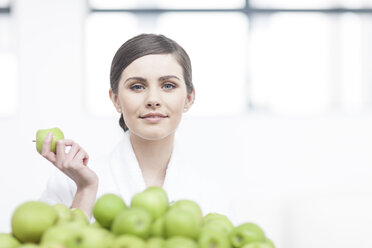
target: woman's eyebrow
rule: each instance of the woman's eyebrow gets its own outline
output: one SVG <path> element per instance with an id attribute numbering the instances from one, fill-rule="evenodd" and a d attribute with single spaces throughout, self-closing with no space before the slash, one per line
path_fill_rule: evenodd
<path id="1" fill-rule="evenodd" d="M 132 80 L 141 82 L 145 82 L 148 81 L 144 78 L 140 77 L 131 77 L 127 78 L 124 82 L 124 84 L 127 83 L 127 82 Z"/>
<path id="2" fill-rule="evenodd" d="M 124 84 L 128 82 L 129 81 L 136 81 L 144 83 L 148 82 L 147 81 L 145 78 L 141 77 L 131 77 L 127 78 L 124 82 Z M 165 75 L 167 76 L 163 76 L 159 77 L 158 81 L 165 81 L 171 79 L 176 79 L 180 81 L 181 81 L 180 78 L 174 75 Z"/>
<path id="3" fill-rule="evenodd" d="M 176 79 L 180 81 L 181 81 L 177 76 L 173 75 L 165 75 L 167 76 L 163 76 L 159 78 L 159 81 L 164 81 L 174 78 L 172 79 Z"/>

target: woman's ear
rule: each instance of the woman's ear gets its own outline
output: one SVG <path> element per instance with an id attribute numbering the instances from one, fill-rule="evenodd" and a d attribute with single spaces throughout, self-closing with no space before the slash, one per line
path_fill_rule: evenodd
<path id="1" fill-rule="evenodd" d="M 195 91 L 193 88 L 193 91 L 189 94 L 187 96 L 184 109 L 184 112 L 187 112 L 193 104 L 195 99 Z"/>
<path id="2" fill-rule="evenodd" d="M 110 87 L 109 92 L 109 96 L 112 102 L 118 113 L 121 113 L 121 109 L 118 98 L 117 94 L 114 93 Z"/>

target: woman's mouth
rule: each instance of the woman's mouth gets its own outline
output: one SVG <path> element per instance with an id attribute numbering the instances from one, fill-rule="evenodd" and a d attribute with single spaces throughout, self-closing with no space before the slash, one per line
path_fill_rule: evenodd
<path id="1" fill-rule="evenodd" d="M 168 117 L 169 116 L 159 113 L 148 113 L 143 115 L 142 116 L 141 114 L 140 119 L 142 119 L 146 121 L 151 123 L 155 123 L 159 122 L 164 119 Z"/>

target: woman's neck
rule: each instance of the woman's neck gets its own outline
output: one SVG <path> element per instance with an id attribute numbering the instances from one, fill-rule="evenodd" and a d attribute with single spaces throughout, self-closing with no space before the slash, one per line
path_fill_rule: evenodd
<path id="1" fill-rule="evenodd" d="M 145 183 L 147 187 L 152 186 L 161 186 L 163 185 L 169 161 L 173 150 L 174 138 L 174 134 L 170 135 L 164 139 L 158 140 L 147 140 L 135 135 L 130 132 L 130 139 L 133 149 L 141 170 Z"/>

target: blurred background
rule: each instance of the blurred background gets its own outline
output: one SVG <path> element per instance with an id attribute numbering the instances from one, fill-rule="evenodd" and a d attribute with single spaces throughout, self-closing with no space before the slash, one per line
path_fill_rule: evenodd
<path id="1" fill-rule="evenodd" d="M 372 0 L 366 0 L 176 0 L 0 0 L 0 232 L 10 232 L 10 217 L 16 206 L 25 201 L 37 199 L 45 187 L 49 174 L 55 169 L 36 152 L 33 140 L 38 129 L 59 126 L 68 137 L 83 145 L 93 159 L 106 153 L 120 140 L 119 118 L 108 97 L 110 63 L 115 52 L 124 41 L 140 33 L 161 33 L 175 40 L 186 49 L 192 60 L 196 100 L 194 106 L 185 116 L 178 133 L 183 144 L 190 152 L 209 171 L 211 177 L 218 177 L 233 199 L 239 221 L 253 221 L 260 225 L 280 248 L 372 247 L 370 236 L 372 229 L 372 71 Z"/>

